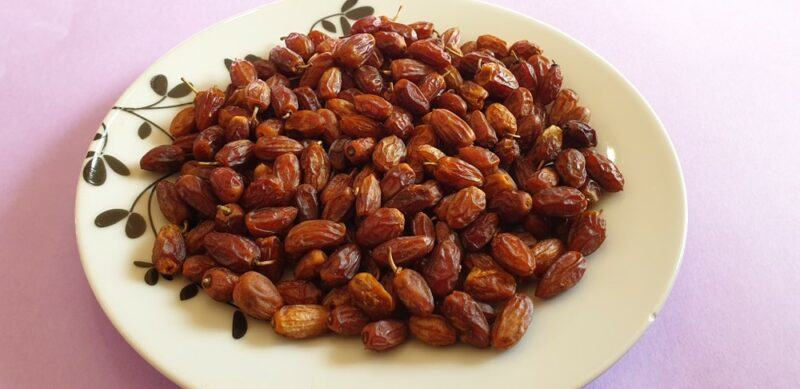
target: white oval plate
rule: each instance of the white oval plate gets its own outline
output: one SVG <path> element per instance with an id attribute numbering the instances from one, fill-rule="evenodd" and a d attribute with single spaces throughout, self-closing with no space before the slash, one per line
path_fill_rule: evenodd
<path id="1" fill-rule="evenodd" d="M 102 307 L 124 338 L 147 360 L 176 383 L 192 387 L 231 387 L 354 388 L 379 386 L 412 388 L 433 387 L 574 387 L 585 384 L 609 367 L 638 339 L 663 305 L 678 269 L 684 245 L 687 217 L 684 185 L 676 155 L 659 119 L 633 86 L 610 65 L 580 43 L 549 26 L 522 15 L 480 2 L 455 0 L 404 0 L 400 21 L 430 20 L 441 29 L 460 26 L 465 41 L 489 32 L 512 42 L 525 38 L 541 44 L 547 54 L 563 67 L 566 87 L 574 88 L 593 113 L 591 124 L 599 131 L 600 149 L 614 158 L 626 176 L 625 192 L 606 196 L 600 205 L 608 222 L 608 239 L 601 249 L 591 256 L 586 276 L 575 288 L 551 301 L 537 301 L 533 322 L 525 338 L 511 350 L 502 353 L 463 346 L 435 349 L 413 340 L 391 352 L 380 354 L 363 351 L 360 340 L 329 337 L 300 342 L 286 340 L 273 333 L 266 323 L 249 319 L 247 335 L 235 341 L 231 335 L 233 308 L 202 296 L 183 301 L 177 297 L 187 282 L 181 278 L 151 286 L 142 281 L 147 269 L 133 266 L 133 260 L 148 261 L 153 240 L 152 227 L 164 224 L 157 205 L 150 202 L 152 184 L 160 177 L 138 169 L 139 158 L 151 147 L 169 141 L 157 128 L 165 128 L 179 108 L 163 108 L 192 101 L 179 80 L 183 75 L 202 88 L 229 83 L 223 59 L 243 57 L 250 52 L 262 56 L 289 31 L 306 31 L 313 25 L 341 30 L 341 1 L 292 0 L 267 5 L 202 31 L 161 58 L 130 86 L 104 120 L 77 188 L 76 215 L 77 239 L 86 275 Z M 347 11 L 351 17 L 374 6 L 375 14 L 394 15 L 398 3 L 363 0 Z"/>

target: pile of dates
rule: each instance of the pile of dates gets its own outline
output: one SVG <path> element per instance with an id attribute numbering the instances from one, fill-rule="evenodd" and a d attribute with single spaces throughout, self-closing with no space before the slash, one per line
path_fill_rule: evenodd
<path id="1" fill-rule="evenodd" d="M 463 43 L 458 27 L 439 32 L 430 21 L 403 24 L 386 17 L 367 16 L 354 23 L 348 36 L 336 39 L 317 31 L 290 34 L 263 59 L 232 61 L 228 88 L 197 91 L 193 106 L 180 110 L 169 127 L 175 142 L 150 149 L 139 162 L 142 170 L 177 174 L 177 181 L 162 180 L 156 187 L 158 205 L 169 223 L 159 230 L 152 254 L 153 266 L 163 275 L 181 275 L 199 284 L 212 299 L 233 304 L 253 318 L 269 321 L 277 334 L 296 340 L 328 334 L 360 336 L 367 350 L 384 351 L 400 345 L 410 334 L 428 345 L 445 346 L 460 341 L 479 348 L 509 349 L 523 337 L 532 320 L 533 300 L 519 290 L 527 286 L 540 299 L 551 299 L 576 285 L 585 273 L 587 257 L 604 242 L 606 225 L 600 211 L 588 210 L 606 192 L 621 192 L 625 180 L 613 162 L 596 150 L 597 132 L 588 124 L 591 110 L 581 105 L 576 91 L 562 88 L 562 71 L 536 44 L 523 39 L 510 45 L 496 36 L 484 35 Z"/>

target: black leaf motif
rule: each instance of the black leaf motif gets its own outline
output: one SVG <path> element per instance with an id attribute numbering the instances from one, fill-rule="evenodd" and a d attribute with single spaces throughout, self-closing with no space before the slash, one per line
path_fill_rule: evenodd
<path id="1" fill-rule="evenodd" d="M 245 56 L 245 60 L 252 62 L 262 59 L 262 58 L 253 54 L 249 54 Z"/>
<path id="2" fill-rule="evenodd" d="M 143 122 L 139 127 L 137 132 L 140 139 L 144 139 L 148 137 L 151 133 L 152 132 L 152 128 L 149 123 L 145 122 Z"/>
<path id="3" fill-rule="evenodd" d="M 120 221 L 128 215 L 130 211 L 123 209 L 109 209 L 97 215 L 94 221 L 95 225 L 102 228 L 110 226 Z"/>
<path id="4" fill-rule="evenodd" d="M 340 23 L 342 31 L 342 35 L 345 36 L 349 35 L 351 27 L 350 23 L 345 16 L 341 16 L 340 19 Z"/>
<path id="5" fill-rule="evenodd" d="M 231 59 L 227 58 L 225 58 L 224 61 L 225 65 L 228 70 L 230 70 L 231 66 L 233 61 Z"/>
<path id="6" fill-rule="evenodd" d="M 130 238 L 133 239 L 140 237 L 146 230 L 147 225 L 145 220 L 142 215 L 135 212 L 132 212 L 128 217 L 125 228 L 126 235 Z"/>
<path id="7" fill-rule="evenodd" d="M 161 277 L 168 281 L 172 281 L 173 280 L 173 276 L 171 275 L 162 275 Z"/>
<path id="8" fill-rule="evenodd" d="M 130 175 L 130 171 L 125 164 L 116 158 L 110 155 L 106 154 L 103 157 L 111 170 L 120 175 L 125 176 Z"/>
<path id="9" fill-rule="evenodd" d="M 369 16 L 374 14 L 374 8 L 369 6 L 363 6 L 365 7 L 360 7 L 349 11 L 345 14 L 348 18 L 352 20 L 356 20 L 364 17 Z"/>
<path id="10" fill-rule="evenodd" d="M 186 96 L 191 92 L 191 88 L 185 82 L 181 82 L 170 90 L 167 95 L 172 98 L 178 98 Z"/>
<path id="11" fill-rule="evenodd" d="M 155 268 L 151 268 L 145 273 L 144 278 L 145 282 L 149 285 L 155 285 L 158 281 L 159 277 L 159 273 L 157 272 Z"/>
<path id="12" fill-rule="evenodd" d="M 136 267 L 145 268 L 149 268 L 153 267 L 153 264 L 151 262 L 143 261 L 135 261 L 133 262 Z"/>
<path id="13" fill-rule="evenodd" d="M 180 295 L 179 296 L 181 301 L 184 301 L 190 299 L 194 297 L 198 294 L 199 289 L 197 284 L 193 283 L 188 285 L 187 285 L 180 291 Z"/>
<path id="14" fill-rule="evenodd" d="M 86 182 L 92 185 L 96 186 L 100 186 L 105 182 L 106 178 L 106 173 L 105 164 L 99 156 L 95 156 L 86 163 L 83 170 L 83 177 Z"/>
<path id="15" fill-rule="evenodd" d="M 94 156 L 95 155 L 95 151 L 88 151 L 86 157 L 86 158 L 90 158 Z"/>
<path id="16" fill-rule="evenodd" d="M 167 79 L 162 73 L 153 77 L 150 81 L 150 85 L 153 91 L 157 94 L 161 96 L 165 95 L 167 91 L 168 83 Z"/>
<path id="17" fill-rule="evenodd" d="M 232 335 L 234 339 L 240 339 L 246 334 L 248 327 L 247 321 L 245 316 L 240 310 L 236 310 L 233 315 L 232 328 Z"/>
<path id="18" fill-rule="evenodd" d="M 98 140 L 102 138 L 102 134 L 100 133 L 96 133 L 93 138 L 94 141 Z"/>
<path id="19" fill-rule="evenodd" d="M 345 12 L 357 4 L 358 0 L 348 0 L 346 1 L 345 1 L 341 8 L 341 12 Z"/>
<path id="20" fill-rule="evenodd" d="M 322 27 L 327 31 L 332 33 L 336 33 L 337 30 L 336 29 L 335 25 L 331 22 L 327 20 L 322 20 L 321 23 Z"/>

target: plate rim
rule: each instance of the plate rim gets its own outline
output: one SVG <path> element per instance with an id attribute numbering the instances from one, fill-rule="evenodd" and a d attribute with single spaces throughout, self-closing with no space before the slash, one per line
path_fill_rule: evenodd
<path id="1" fill-rule="evenodd" d="M 622 359 L 641 338 L 650 327 L 662 309 L 672 291 L 684 258 L 688 231 L 688 201 L 685 178 L 677 151 L 663 122 L 650 103 L 629 79 L 615 66 L 581 41 L 548 23 L 516 10 L 482 0 L 461 0 L 490 7 L 500 12 L 514 15 L 538 24 L 551 32 L 575 44 L 598 59 L 623 81 L 623 85 L 637 97 L 655 120 L 661 137 L 668 147 L 671 159 L 667 162 L 672 165 L 679 179 L 680 187 L 679 205 L 682 210 L 680 217 L 681 234 L 678 253 L 666 286 L 659 296 L 650 316 L 629 338 L 622 347 L 612 353 L 608 360 L 592 371 L 590 376 L 581 386 L 591 383 Z M 76 243 L 82 268 L 94 297 L 113 326 L 131 348 L 160 373 L 179 386 L 190 387 L 190 382 L 185 381 L 165 367 L 155 363 L 149 351 L 133 340 L 124 328 L 107 303 L 99 297 L 95 281 L 87 270 L 87 261 L 81 242 L 81 231 L 79 224 L 78 204 L 82 190 L 82 171 L 77 174 L 76 194 L 74 204 L 74 222 Z M 148 76 L 152 69 L 177 50 L 213 28 L 224 25 L 277 4 L 290 2 L 293 0 L 276 0 L 238 13 L 203 27 L 170 48 L 144 69 L 126 88 L 114 102 L 114 107 L 133 92 L 135 86 Z M 101 120 L 109 123 L 119 112 L 110 109 Z M 91 141 L 86 150 L 92 151 Z"/>

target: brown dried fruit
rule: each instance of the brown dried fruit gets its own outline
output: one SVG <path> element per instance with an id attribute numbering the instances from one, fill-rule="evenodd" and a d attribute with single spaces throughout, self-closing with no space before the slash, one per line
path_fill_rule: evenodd
<path id="1" fill-rule="evenodd" d="M 491 250 L 492 256 L 499 265 L 516 276 L 527 277 L 533 274 L 536 265 L 535 260 L 528 246 L 517 236 L 509 233 L 498 233 L 491 242 Z"/>
<path id="2" fill-rule="evenodd" d="M 462 243 L 465 249 L 472 251 L 478 251 L 491 241 L 494 236 L 499 230 L 499 220 L 498 214 L 491 212 L 481 214 L 481 215 L 461 232 Z"/>
<path id="3" fill-rule="evenodd" d="M 497 302 L 504 301 L 512 297 L 516 290 L 516 281 L 512 275 L 500 269 L 489 269 L 473 268 L 468 274 L 464 283 L 464 291 L 476 299 L 485 302 Z"/>
<path id="4" fill-rule="evenodd" d="M 447 321 L 443 316 L 437 315 L 432 315 L 428 316 L 410 316 L 408 323 L 410 332 L 417 338 L 428 345 L 437 346 L 445 346 L 453 344 L 457 342 L 456 331 Z"/>
<path id="5" fill-rule="evenodd" d="M 321 301 L 322 295 L 321 291 L 314 283 L 303 280 L 288 280 L 279 282 L 275 285 L 286 305 L 305 304 L 317 304 Z"/>
<path id="6" fill-rule="evenodd" d="M 193 175 L 182 175 L 176 182 L 176 188 L 181 198 L 193 208 L 205 217 L 211 217 L 216 213 L 217 199 L 214 194 L 210 182 Z"/>
<path id="7" fill-rule="evenodd" d="M 428 74 L 436 72 L 435 70 L 429 66 L 419 61 L 412 59 L 404 58 L 391 61 L 390 68 L 392 78 L 396 80 L 405 79 L 412 82 L 419 82 Z"/>
<path id="8" fill-rule="evenodd" d="M 235 234 L 243 234 L 246 232 L 245 221 L 244 222 L 245 217 L 243 209 L 237 203 L 231 203 L 217 206 L 217 211 L 215 217 L 215 230 L 218 232 L 225 232 Z"/>
<path id="9" fill-rule="evenodd" d="M 270 279 L 259 273 L 252 270 L 241 275 L 233 290 L 233 301 L 240 310 L 246 314 L 260 320 L 268 320 L 285 304 L 278 290 Z"/>
<path id="10" fill-rule="evenodd" d="M 328 329 L 327 324 L 329 313 L 329 309 L 321 305 L 307 304 L 301 304 L 297 305 L 286 305 L 282 307 L 276 312 L 272 318 L 272 325 L 276 333 L 285 337 L 293 339 L 305 339 L 315 337 L 324 334 Z"/>
<path id="11" fill-rule="evenodd" d="M 380 208 L 367 217 L 360 223 L 356 233 L 356 241 L 361 245 L 368 247 L 373 247 L 391 239 L 397 238 L 402 234 L 405 223 L 405 217 L 399 210 L 392 208 Z"/>
<path id="12" fill-rule="evenodd" d="M 214 222 L 210 220 L 207 220 L 200 223 L 186 233 L 185 240 L 187 252 L 191 254 L 205 253 L 204 241 L 205 235 L 214 230 Z"/>
<path id="13" fill-rule="evenodd" d="M 331 309 L 327 325 L 330 330 L 338 335 L 349 336 L 359 335 L 363 329 L 370 321 L 369 317 L 362 311 L 358 308 L 348 305 L 341 305 Z"/>
<path id="14" fill-rule="evenodd" d="M 173 275 L 181 271 L 186 254 L 186 245 L 180 229 L 176 224 L 167 224 L 162 227 L 157 234 L 152 253 L 151 260 L 156 270 L 163 275 Z"/>
<path id="15" fill-rule="evenodd" d="M 618 192 L 623 190 L 625 181 L 623 176 L 619 169 L 610 159 L 593 149 L 583 149 L 582 152 L 586 160 L 586 168 L 590 177 L 596 181 L 605 191 L 612 192 Z"/>
<path id="16" fill-rule="evenodd" d="M 341 246 L 329 256 L 327 260 L 320 268 L 320 277 L 323 283 L 327 286 L 340 286 L 346 284 L 356 273 L 361 262 L 361 252 L 358 246 L 354 244 L 346 244 Z"/>
<path id="17" fill-rule="evenodd" d="M 196 132 L 197 128 L 195 118 L 195 108 L 191 106 L 181 110 L 176 114 L 171 123 L 169 129 L 170 134 L 177 138 L 183 136 Z"/>
<path id="18" fill-rule="evenodd" d="M 299 255 L 311 250 L 329 248 L 337 246 L 343 242 L 346 230 L 345 225 L 327 220 L 310 220 L 299 223 L 293 226 L 286 236 L 285 243 L 285 249 L 288 254 L 293 255 Z"/>
<path id="19" fill-rule="evenodd" d="M 393 197 L 384 203 L 384 207 L 391 208 L 396 208 L 406 215 L 413 215 L 421 211 L 432 207 L 440 201 L 443 195 L 440 187 L 434 182 L 432 183 L 415 184 L 407 186 L 401 190 Z"/>
<path id="20" fill-rule="evenodd" d="M 516 294 L 506 302 L 502 309 L 497 316 L 492 328 L 491 337 L 492 348 L 504 350 L 513 347 L 523 337 L 529 326 L 532 320 L 533 312 L 533 303 L 531 299 L 523 294 Z"/>
<path id="21" fill-rule="evenodd" d="M 525 218 L 530 211 L 532 206 L 532 197 L 526 192 L 518 190 L 509 190 L 498 193 L 490 199 L 488 208 L 497 213 L 500 219 L 505 223 L 509 224 L 518 222 Z"/>
<path id="22" fill-rule="evenodd" d="M 539 282 L 536 289 L 536 297 L 543 298 L 551 298 L 573 287 L 582 277 L 586 269 L 587 263 L 584 256 L 580 253 L 576 251 L 568 251 L 559 257 L 548 269 Z"/>
<path id="23" fill-rule="evenodd" d="M 233 292 L 239 278 L 240 277 L 228 269 L 223 267 L 215 267 L 206 271 L 201 279 L 200 284 L 204 291 L 213 299 L 220 302 L 227 302 L 233 299 Z"/>
<path id="24" fill-rule="evenodd" d="M 484 183 L 484 178 L 480 171 L 474 166 L 456 157 L 444 157 L 438 160 L 433 174 L 440 183 L 456 188 L 463 188 L 471 186 L 482 186 Z"/>
<path id="25" fill-rule="evenodd" d="M 194 283 L 200 283 L 205 272 L 210 269 L 219 266 L 211 257 L 204 255 L 194 255 L 186 258 L 182 267 L 182 275 L 190 281 Z"/>
<path id="26" fill-rule="evenodd" d="M 302 144 L 295 140 L 285 136 L 275 136 L 273 137 L 262 137 L 258 138 L 253 150 L 256 157 L 263 160 L 270 161 L 285 153 L 299 154 L 303 149 Z"/>
<path id="27" fill-rule="evenodd" d="M 443 314 L 448 320 L 459 332 L 461 341 L 476 347 L 483 348 L 488 347 L 490 342 L 489 325 L 480 308 L 477 304 L 468 294 L 458 291 L 454 291 L 444 299 L 441 309 Z"/>
<path id="28" fill-rule="evenodd" d="M 384 288 L 372 274 L 368 273 L 358 273 L 348 283 L 348 291 L 354 304 L 369 316 L 374 319 L 387 317 L 395 310 L 395 302 L 392 296 Z"/>
<path id="29" fill-rule="evenodd" d="M 375 47 L 375 39 L 372 35 L 363 33 L 359 33 L 340 39 L 334 47 L 333 56 L 336 62 L 347 68 L 355 69 L 363 65 L 367 61 L 368 57 Z"/>
<path id="30" fill-rule="evenodd" d="M 389 258 L 391 256 L 395 264 L 399 266 L 410 264 L 428 254 L 434 248 L 434 241 L 430 237 L 424 236 L 402 236 L 387 241 L 379 245 L 372 250 L 372 258 L 379 264 L 387 268 L 390 267 Z"/>
<path id="31" fill-rule="evenodd" d="M 386 171 L 380 183 L 382 195 L 382 198 L 387 200 L 391 198 L 401 190 L 416 181 L 416 174 L 409 164 L 405 163 L 399 163 Z"/>
<path id="32" fill-rule="evenodd" d="M 493 147 L 498 139 L 495 131 L 489 123 L 485 115 L 479 110 L 475 110 L 468 115 L 467 118 L 469 125 L 473 130 L 475 135 L 475 142 L 480 145 L 486 147 Z"/>
<path id="33" fill-rule="evenodd" d="M 299 259 L 296 264 L 294 270 L 294 278 L 301 280 L 313 280 L 318 278 L 321 267 L 327 260 L 326 254 L 321 250 L 316 249 L 308 252 Z"/>
<path id="34" fill-rule="evenodd" d="M 461 250 L 455 242 L 448 240 L 437 242 L 431 254 L 428 258 L 421 270 L 421 271 L 433 294 L 438 297 L 445 296 L 454 290 L 461 270 Z"/>
<path id="35" fill-rule="evenodd" d="M 585 210 L 588 206 L 588 202 L 581 192 L 577 189 L 565 186 L 555 187 L 544 189 L 536 193 L 532 196 L 532 210 L 544 216 L 559 217 L 566 218 L 576 216 Z"/>
<path id="36" fill-rule="evenodd" d="M 259 260 L 261 255 L 259 247 L 252 241 L 242 236 L 228 233 L 210 232 L 204 236 L 204 245 L 209 255 L 213 258 L 220 264 L 236 272 L 244 272 L 250 269 L 255 261 Z"/>
<path id="37" fill-rule="evenodd" d="M 453 198 L 451 203 L 447 209 L 445 220 L 450 227 L 454 229 L 460 229 L 466 227 L 471 223 L 477 219 L 486 207 L 486 197 L 484 192 L 476 187 L 472 186 L 459 190 Z"/>
<path id="38" fill-rule="evenodd" d="M 606 223 L 599 211 L 586 211 L 579 215 L 572 224 L 567 241 L 568 250 L 581 252 L 585 257 L 594 252 L 604 242 L 606 235 Z"/>
<path id="39" fill-rule="evenodd" d="M 173 145 L 163 145 L 155 147 L 146 153 L 140 160 L 140 168 L 144 170 L 155 172 L 173 172 L 179 170 L 186 158 L 184 151 L 180 147 Z"/>
<path id="40" fill-rule="evenodd" d="M 560 240 L 555 238 L 550 238 L 539 241 L 531 247 L 531 251 L 535 259 L 536 265 L 536 269 L 534 273 L 534 277 L 541 279 L 549 268 L 566 250 L 564 243 Z"/>
<path id="41" fill-rule="evenodd" d="M 191 216 L 191 211 L 189 207 L 179 195 L 176 185 L 169 181 L 159 181 L 159 183 L 155 186 L 157 202 L 158 200 L 159 208 L 169 222 L 178 225 L 182 224 L 185 221 Z"/>
<path id="42" fill-rule="evenodd" d="M 366 325 L 361 332 L 362 341 L 366 349 L 374 351 L 385 351 L 399 345 L 404 342 L 407 337 L 407 328 L 405 323 L 399 320 L 380 320 Z"/>

